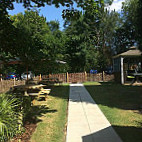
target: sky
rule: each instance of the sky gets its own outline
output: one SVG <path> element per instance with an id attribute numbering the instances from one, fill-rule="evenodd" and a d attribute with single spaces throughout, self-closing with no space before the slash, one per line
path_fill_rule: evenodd
<path id="1" fill-rule="evenodd" d="M 42 16 L 46 17 L 46 19 L 48 22 L 52 20 L 56 20 L 59 21 L 60 25 L 60 30 L 63 30 L 63 27 L 64 21 L 62 17 L 62 10 L 66 8 L 61 6 L 59 8 L 55 8 L 55 6 L 54 5 L 50 6 L 46 5 L 45 7 L 41 7 L 40 10 L 40 15 L 44 15 Z M 114 0 L 113 4 L 110 6 L 109 7 L 110 10 L 114 10 L 120 12 L 121 10 L 122 2 L 126 1 L 124 0 Z M 9 13 L 11 15 L 18 14 L 20 12 L 25 13 L 23 12 L 27 9 L 23 9 L 25 8 L 21 5 L 23 4 L 19 4 L 15 3 L 14 4 L 15 9 L 14 10 L 10 10 Z M 76 9 L 76 6 L 75 7 Z"/>
<path id="2" fill-rule="evenodd" d="M 46 5 L 45 7 L 41 7 L 39 8 L 40 10 L 40 15 L 44 15 L 42 16 L 46 17 L 46 19 L 48 22 L 52 20 L 56 20 L 59 21 L 60 25 L 60 29 L 62 30 L 63 29 L 63 25 L 64 21 L 62 18 L 62 10 L 66 8 L 61 6 L 59 7 L 61 8 L 56 8 L 54 5 L 50 6 Z M 23 4 L 20 4 L 14 3 L 14 10 L 9 10 L 9 14 L 12 15 L 13 15 L 17 14 L 21 12 L 22 12 L 23 14 L 26 9 L 23 9 L 25 8 L 21 5 Z"/>
<path id="3" fill-rule="evenodd" d="M 125 2 L 125 0 L 114 0 L 112 4 L 109 8 L 111 10 L 113 10 L 116 9 L 114 10 L 120 12 L 121 11 L 122 3 L 123 2 Z"/>

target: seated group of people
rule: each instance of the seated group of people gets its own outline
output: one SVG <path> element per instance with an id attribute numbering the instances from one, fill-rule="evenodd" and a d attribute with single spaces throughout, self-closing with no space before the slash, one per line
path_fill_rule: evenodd
<path id="1" fill-rule="evenodd" d="M 142 73 L 141 68 L 140 69 L 137 65 L 133 65 L 131 68 L 131 70 L 127 70 L 126 72 L 126 76 L 128 81 L 133 79 L 134 81 L 135 79 L 135 75 L 134 74 L 138 73 Z M 138 79 L 142 80 L 142 75 L 138 77 L 140 78 Z"/>

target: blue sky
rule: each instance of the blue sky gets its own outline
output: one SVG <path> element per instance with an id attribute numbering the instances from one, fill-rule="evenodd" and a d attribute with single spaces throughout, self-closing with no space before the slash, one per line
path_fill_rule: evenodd
<path id="1" fill-rule="evenodd" d="M 47 21 L 55 20 L 59 21 L 60 25 L 60 29 L 63 30 L 63 26 L 64 20 L 63 21 L 61 14 L 62 16 L 62 10 L 66 8 L 61 6 L 59 8 L 55 8 L 55 6 L 54 5 L 50 6 L 46 5 L 45 7 L 41 7 L 40 15 L 44 15 L 42 16 L 46 17 Z M 15 9 L 14 10 L 10 10 L 9 13 L 11 15 L 18 14 L 20 12 L 25 13 L 23 12 L 27 9 L 23 9 L 25 8 L 21 5 L 23 4 L 19 4 L 15 3 L 14 5 Z M 114 10 L 119 11 L 121 10 L 122 2 L 126 1 L 124 0 L 114 0 L 113 4 L 110 6 L 109 7 L 110 10 L 116 9 Z M 76 9 L 76 6 L 75 7 Z"/>
<path id="2" fill-rule="evenodd" d="M 62 30 L 63 28 L 64 20 L 62 18 L 62 10 L 66 8 L 61 6 L 59 7 L 61 8 L 56 8 L 54 5 L 50 6 L 46 5 L 45 7 L 41 7 L 39 8 L 40 10 L 40 15 L 42 15 L 47 18 L 45 19 L 48 21 L 55 20 L 59 21 L 60 25 L 60 29 Z M 14 8 L 16 9 L 12 10 L 9 10 L 9 14 L 11 15 L 18 14 L 20 12 L 25 13 L 23 12 L 27 9 L 23 9 L 25 8 L 21 5 L 23 4 L 20 4 L 14 3 Z"/>

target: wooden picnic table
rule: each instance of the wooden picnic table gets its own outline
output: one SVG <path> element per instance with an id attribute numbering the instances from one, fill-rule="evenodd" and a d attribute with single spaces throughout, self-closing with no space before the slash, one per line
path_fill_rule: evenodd
<path id="1" fill-rule="evenodd" d="M 27 95 L 26 92 L 27 94 L 27 90 L 32 89 L 43 89 L 44 86 L 47 86 L 42 84 L 37 85 L 31 84 L 25 84 L 27 85 L 22 85 L 14 86 L 15 91 L 16 90 L 23 91 L 25 92 L 25 95 Z"/>
<path id="2" fill-rule="evenodd" d="M 133 74 L 135 78 L 133 82 L 134 84 L 134 82 L 137 83 L 141 82 L 139 78 L 142 76 L 142 73 L 133 73 Z"/>
<path id="3" fill-rule="evenodd" d="M 24 89 L 22 90 L 27 89 L 35 89 L 44 88 L 42 87 L 47 86 L 42 84 L 37 85 L 33 84 L 25 84 L 27 85 L 22 85 L 14 86 L 14 88 L 19 89 Z"/>
<path id="4" fill-rule="evenodd" d="M 52 77 L 54 78 L 49 78 L 41 80 L 40 83 L 44 84 L 51 85 L 55 83 L 60 83 L 58 84 L 62 83 L 62 81 L 58 81 L 60 80 L 56 77 Z"/>
<path id="5" fill-rule="evenodd" d="M 35 100 L 35 98 L 37 98 L 44 97 L 46 101 L 47 97 L 47 95 L 50 93 L 51 89 L 44 89 L 43 87 L 47 86 L 46 85 L 40 84 L 39 85 L 27 84 L 28 85 L 24 85 L 14 86 L 13 91 L 18 91 L 23 92 L 23 95 L 26 96 L 30 96 L 32 100 L 32 104 L 34 104 Z M 28 92 L 29 91 L 31 92 Z M 46 95 L 43 95 L 44 94 Z"/>

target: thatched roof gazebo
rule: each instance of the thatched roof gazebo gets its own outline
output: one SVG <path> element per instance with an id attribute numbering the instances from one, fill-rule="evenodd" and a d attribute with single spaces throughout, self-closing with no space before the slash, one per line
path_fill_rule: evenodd
<path id="1" fill-rule="evenodd" d="M 128 70 L 129 71 L 134 71 L 135 73 L 136 69 L 138 71 L 142 71 L 142 52 L 139 50 L 134 46 L 132 47 L 127 51 L 123 53 L 117 55 L 113 57 L 113 69 L 115 77 L 115 80 L 121 82 L 121 84 L 124 84 L 126 80 Z"/>

